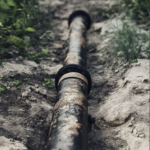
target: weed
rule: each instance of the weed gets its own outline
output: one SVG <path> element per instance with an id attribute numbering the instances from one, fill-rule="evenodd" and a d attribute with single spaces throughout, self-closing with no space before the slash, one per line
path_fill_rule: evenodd
<path id="1" fill-rule="evenodd" d="M 116 52 L 122 51 L 124 56 L 127 61 L 131 61 L 136 59 L 139 58 L 140 58 L 141 52 L 143 48 L 144 47 L 146 55 L 147 54 L 149 53 L 149 46 L 145 47 L 144 46 L 143 43 L 147 42 L 149 40 L 148 35 L 147 35 L 144 33 L 138 33 L 138 29 L 134 27 L 130 26 L 125 22 L 123 24 L 123 29 L 119 29 L 119 27 L 113 25 L 109 25 L 111 26 L 109 27 L 115 31 L 113 35 L 112 34 L 112 39 L 109 45 L 114 51 L 115 56 L 118 53 Z"/>
<path id="2" fill-rule="evenodd" d="M 137 63 L 139 61 L 137 59 L 133 59 L 132 61 L 133 63 Z"/>
<path id="3" fill-rule="evenodd" d="M 21 52 L 25 47 L 34 46 L 39 44 L 39 38 L 34 38 L 41 36 L 42 33 L 44 38 L 46 37 L 52 41 L 54 41 L 53 31 L 46 31 L 46 33 L 44 36 L 43 31 L 45 34 L 45 31 L 48 25 L 49 25 L 48 18 L 43 18 L 43 16 L 46 17 L 45 16 L 42 11 L 41 13 L 39 2 L 35 0 L 29 0 L 31 1 L 25 0 L 0 0 L 0 65 L 2 68 L 2 62 L 1 60 L 5 58 L 7 53 L 7 49 L 12 46 L 14 46 L 17 48 L 19 48 L 20 52 L 19 54 L 23 54 Z M 54 26 L 55 28 L 55 24 L 51 24 L 52 29 Z M 38 29 L 42 27 L 42 32 Z M 36 62 L 39 62 L 39 59 L 37 59 Z M 50 32 L 52 33 L 50 34 L 46 34 Z"/>
<path id="4" fill-rule="evenodd" d="M 120 65 L 121 63 L 121 61 L 118 61 L 117 64 Z"/>
<path id="5" fill-rule="evenodd" d="M 52 79 L 46 78 L 44 79 L 45 83 L 45 84 L 42 85 L 44 86 L 48 86 L 49 88 L 53 88 L 54 87 L 52 81 L 54 80 Z"/>
<path id="6" fill-rule="evenodd" d="M 21 87 L 20 81 L 19 80 L 15 80 L 14 82 L 13 80 L 13 84 L 17 86 L 17 87 Z"/>
<path id="7" fill-rule="evenodd" d="M 123 76 L 122 79 L 123 80 L 126 78 Z"/>
<path id="8" fill-rule="evenodd" d="M 1 81 L 3 78 L 0 78 Z"/>
<path id="9" fill-rule="evenodd" d="M 9 149 L 12 150 L 13 150 L 13 148 Z"/>
<path id="10" fill-rule="evenodd" d="M 5 86 L 1 84 L 0 85 L 0 92 L 5 90 Z"/>
<path id="11" fill-rule="evenodd" d="M 150 0 L 123 0 L 123 2 L 122 7 L 124 11 L 125 11 L 127 15 L 134 19 L 139 23 L 142 24 L 146 24 L 146 28 L 149 29 L 150 22 L 149 18 L 150 19 L 149 1 Z"/>
<path id="12" fill-rule="evenodd" d="M 13 82 L 11 82 L 7 81 L 8 85 L 9 86 L 13 86 Z"/>
<path id="13" fill-rule="evenodd" d="M 30 81 L 32 79 L 28 78 L 24 78 L 24 81 Z"/>

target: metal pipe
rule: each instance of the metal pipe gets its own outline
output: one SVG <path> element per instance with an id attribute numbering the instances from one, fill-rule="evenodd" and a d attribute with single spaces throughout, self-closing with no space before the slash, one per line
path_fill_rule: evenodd
<path id="1" fill-rule="evenodd" d="M 87 28 L 88 30 L 91 24 L 91 20 L 88 14 L 85 11 L 79 10 L 72 13 L 69 18 L 68 23 L 70 28 L 68 46 L 66 50 L 66 57 L 64 61 L 64 65 L 58 72 L 55 79 L 55 84 L 57 91 L 57 95 L 56 104 L 53 111 L 53 116 L 51 124 L 49 133 L 49 137 L 47 145 L 47 150 L 88 150 L 87 127 L 88 122 L 87 99 L 87 95 L 89 94 L 91 87 L 91 79 L 90 75 L 86 69 L 86 38 L 85 40 Z"/>

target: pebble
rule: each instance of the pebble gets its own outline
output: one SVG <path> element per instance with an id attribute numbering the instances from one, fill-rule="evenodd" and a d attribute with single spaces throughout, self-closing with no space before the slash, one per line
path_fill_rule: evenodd
<path id="1" fill-rule="evenodd" d="M 144 134 L 140 134 L 139 136 L 140 138 L 144 138 L 146 136 Z"/>
<path id="2" fill-rule="evenodd" d="M 18 57 L 19 60 L 23 60 L 23 57 L 21 56 Z"/>
<path id="3" fill-rule="evenodd" d="M 35 84 L 35 87 L 38 88 L 39 87 L 38 84 Z"/>
<path id="4" fill-rule="evenodd" d="M 123 53 L 122 52 L 118 52 L 117 55 L 118 57 L 122 57 L 123 55 Z"/>
<path id="5" fill-rule="evenodd" d="M 97 50 L 94 48 L 93 48 L 89 50 L 89 53 L 93 53 Z"/>
<path id="6" fill-rule="evenodd" d="M 127 67 L 129 66 L 129 63 L 127 63 L 122 66 Z"/>
<path id="7" fill-rule="evenodd" d="M 31 90 L 29 88 L 28 90 L 22 93 L 22 97 L 24 97 L 28 96 L 29 92 L 31 92 Z"/>
<path id="8" fill-rule="evenodd" d="M 59 62 L 59 59 L 55 58 L 50 59 L 54 62 Z"/>
<path id="9" fill-rule="evenodd" d="M 129 122 L 128 127 L 132 127 L 133 125 L 134 124 L 130 123 Z"/>
<path id="10" fill-rule="evenodd" d="M 99 73 L 97 74 L 101 74 L 105 72 L 102 70 L 97 72 Z"/>
<path id="11" fill-rule="evenodd" d="M 115 70 L 115 73 L 118 73 L 119 71 L 120 70 Z"/>
<path id="12" fill-rule="evenodd" d="M 131 121 L 135 120 L 134 119 L 134 117 L 131 117 Z"/>

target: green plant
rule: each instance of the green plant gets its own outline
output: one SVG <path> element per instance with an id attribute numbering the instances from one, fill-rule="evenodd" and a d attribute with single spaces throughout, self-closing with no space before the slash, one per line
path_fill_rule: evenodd
<path id="1" fill-rule="evenodd" d="M 52 79 L 46 78 L 44 79 L 45 83 L 45 84 L 42 85 L 44 86 L 48 86 L 49 88 L 53 88 L 54 87 L 52 81 L 54 80 Z"/>
<path id="2" fill-rule="evenodd" d="M 46 31 L 47 27 L 49 24 L 49 20 L 43 13 L 40 8 L 41 8 L 37 0 L 29 0 L 31 1 L 25 0 L 0 0 L 0 65 L 2 68 L 2 59 L 6 58 L 8 56 L 7 49 L 12 46 L 19 50 L 19 54 L 25 53 L 24 52 L 24 48 L 26 47 L 33 46 L 38 47 L 39 41 L 40 40 L 42 40 L 36 37 L 41 37 L 42 34 L 45 39 L 48 39 L 52 41 L 54 40 L 53 32 L 51 31 Z M 55 24 L 51 24 L 51 28 L 55 27 Z M 40 62 L 39 58 L 34 61 L 39 62 Z M 52 34 L 48 34 L 46 33 L 51 33 Z M 37 51 L 39 50 L 37 47 Z"/>
<path id="3" fill-rule="evenodd" d="M 12 150 L 13 150 L 13 148 L 9 149 Z"/>
<path id="4" fill-rule="evenodd" d="M 5 90 L 5 86 L 1 84 L 0 85 L 0 92 Z"/>
<path id="5" fill-rule="evenodd" d="M 100 15 L 105 16 L 108 18 L 111 18 L 112 14 L 117 13 L 121 10 L 120 9 L 118 6 L 114 5 L 110 6 L 112 7 L 107 7 L 105 10 L 103 7 L 99 7 L 99 8 L 102 12 L 103 13 Z"/>
<path id="6" fill-rule="evenodd" d="M 1 81 L 3 78 L 0 78 Z"/>
<path id="7" fill-rule="evenodd" d="M 132 27 L 134 26 L 129 26 L 125 21 L 123 24 L 123 29 L 120 29 L 116 26 L 110 24 L 110 28 L 114 30 L 115 31 L 113 35 L 112 33 L 111 39 L 112 37 L 111 43 L 110 41 L 109 45 L 114 51 L 115 56 L 119 51 L 122 51 L 124 56 L 127 61 L 131 61 L 135 59 L 140 58 L 141 52 L 143 48 L 144 48 L 145 53 L 148 54 L 149 52 L 149 47 L 144 47 L 144 45 L 142 44 L 148 41 L 149 41 L 149 36 L 144 33 L 139 33 L 137 29 L 138 28 Z"/>
<path id="8" fill-rule="evenodd" d="M 123 76 L 122 79 L 123 80 L 126 78 Z"/>
<path id="9" fill-rule="evenodd" d="M 139 61 L 137 59 L 133 59 L 132 61 L 133 63 L 137 63 Z"/>
<path id="10" fill-rule="evenodd" d="M 121 61 L 118 61 L 117 64 L 120 65 L 121 63 Z"/>
<path id="11" fill-rule="evenodd" d="M 30 81 L 32 79 L 28 78 L 24 78 L 24 81 Z"/>
<path id="12" fill-rule="evenodd" d="M 150 22 L 150 11 L 149 7 L 150 5 L 149 0 L 123 0 L 123 2 L 122 6 L 125 11 L 127 15 L 134 19 L 139 23 L 146 23 L 148 28 L 149 28 Z"/>
<path id="13" fill-rule="evenodd" d="M 13 86 L 13 82 L 11 82 L 7 81 L 8 85 L 9 86 Z"/>

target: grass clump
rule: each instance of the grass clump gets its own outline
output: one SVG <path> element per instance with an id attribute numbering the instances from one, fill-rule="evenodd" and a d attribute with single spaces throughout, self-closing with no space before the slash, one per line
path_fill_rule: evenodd
<path id="1" fill-rule="evenodd" d="M 130 16 L 131 18 L 136 20 L 138 22 L 136 23 L 142 24 L 146 24 L 146 28 L 148 29 L 150 24 L 150 4 L 149 0 L 123 0 L 123 2 L 122 6 L 124 11 L 126 12 L 127 16 Z"/>
<path id="2" fill-rule="evenodd" d="M 137 58 L 140 58 L 141 56 L 141 52 L 146 53 L 144 54 L 149 55 L 150 50 L 149 49 L 149 45 L 144 44 L 149 41 L 149 38 L 147 34 L 145 33 L 139 33 L 137 28 L 133 27 L 134 26 L 129 26 L 128 24 L 124 22 L 123 24 L 123 28 L 121 29 L 116 26 L 113 25 L 109 28 L 111 28 L 115 31 L 113 35 L 112 34 L 112 39 L 109 45 L 114 51 L 115 56 L 117 53 L 121 51 L 122 52 L 124 56 L 127 61 L 131 61 L 135 63 L 137 62 Z"/>
<path id="3" fill-rule="evenodd" d="M 41 11 L 42 6 L 40 6 L 37 0 L 0 0 L 0 65 L 2 65 L 1 59 L 8 58 L 10 57 L 8 51 L 9 48 L 13 46 L 12 50 L 14 49 L 19 51 L 19 55 L 20 53 L 22 56 L 22 52 L 24 53 L 26 47 L 30 47 L 31 46 L 35 47 L 35 44 L 38 48 L 38 45 L 42 43 L 47 37 L 46 31 L 49 24 L 49 18 L 45 16 L 44 12 Z M 48 37 L 51 41 L 54 40 L 54 36 L 51 36 L 52 37 Z M 44 35 L 42 38 L 38 38 Z M 49 33 L 48 36 L 50 36 L 51 35 Z M 54 27 L 54 25 L 51 26 Z"/>
<path id="4" fill-rule="evenodd" d="M 53 79 L 52 78 L 48 79 L 50 78 L 46 78 L 44 79 L 45 83 L 44 82 L 43 86 L 48 86 L 49 88 L 53 88 L 54 87 L 53 83 Z"/>

